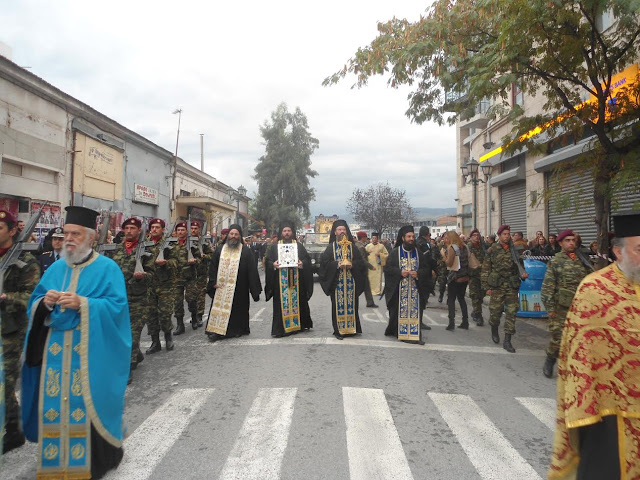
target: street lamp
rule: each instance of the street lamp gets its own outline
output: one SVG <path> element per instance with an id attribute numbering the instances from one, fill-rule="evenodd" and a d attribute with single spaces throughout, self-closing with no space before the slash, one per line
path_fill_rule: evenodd
<path id="1" fill-rule="evenodd" d="M 481 164 L 472 157 L 470 161 L 460 167 L 462 172 L 463 178 L 465 182 L 470 182 L 473 186 L 473 197 L 472 201 L 473 219 L 473 227 L 476 228 L 477 218 L 477 186 L 479 182 L 487 184 L 487 191 L 489 187 L 488 182 L 492 174 L 493 166 L 489 161 L 485 161 Z M 484 179 L 485 180 L 478 178 L 478 172 L 480 166 L 481 168 Z M 490 212 L 488 212 L 488 229 L 490 229 Z"/>
<path id="2" fill-rule="evenodd" d="M 245 196 L 247 192 L 247 189 L 242 185 L 237 189 L 238 195 L 236 195 L 237 204 L 236 217 L 236 223 L 240 224 L 239 223 L 239 213 L 240 215 L 239 208 L 240 198 Z"/>

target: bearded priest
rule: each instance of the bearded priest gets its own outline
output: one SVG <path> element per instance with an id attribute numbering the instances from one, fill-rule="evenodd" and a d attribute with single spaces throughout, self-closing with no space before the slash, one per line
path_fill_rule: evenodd
<path id="1" fill-rule="evenodd" d="M 265 256 L 265 292 L 266 302 L 273 297 L 273 315 L 271 335 L 278 338 L 312 328 L 313 324 L 308 303 L 313 293 L 313 274 L 310 257 L 304 246 L 295 239 L 295 229 L 292 222 L 284 222 L 279 229 L 279 241 L 270 245 Z M 293 267 L 285 267 L 279 263 L 279 245 L 295 245 L 297 254 L 297 265 Z"/>
<path id="2" fill-rule="evenodd" d="M 354 244 L 354 239 L 345 220 L 337 220 L 333 223 L 330 235 L 329 244 L 320 257 L 320 263 L 319 274 L 321 286 L 326 295 L 331 297 L 333 333 L 337 339 L 342 340 L 344 336 L 362 333 L 358 311 L 359 296 L 364 290 L 366 283 L 367 267 L 364 259 Z"/>
<path id="3" fill-rule="evenodd" d="M 211 342 L 226 338 L 237 337 L 250 334 L 249 320 L 250 294 L 255 302 L 259 301 L 262 287 L 255 258 L 250 248 L 244 244 L 241 226 L 235 224 L 230 226 L 224 242 L 213 254 L 209 269 L 209 279 L 207 287 L 207 292 L 212 299 L 211 307 L 206 327 L 206 332 Z"/>

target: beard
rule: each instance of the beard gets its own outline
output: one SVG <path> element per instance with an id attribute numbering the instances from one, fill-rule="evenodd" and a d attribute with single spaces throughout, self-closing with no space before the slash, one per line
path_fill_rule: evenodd
<path id="1" fill-rule="evenodd" d="M 336 237 L 336 241 L 338 242 L 343 240 L 346 236 L 346 234 L 337 234 Z"/>
<path id="2" fill-rule="evenodd" d="M 412 242 L 408 243 L 404 241 L 403 242 L 403 247 L 404 249 L 409 251 L 414 249 L 415 247 L 415 242 Z"/>
<path id="3" fill-rule="evenodd" d="M 635 265 L 628 258 L 624 253 L 624 248 L 623 251 L 623 255 L 617 259 L 617 264 L 620 269 L 631 282 L 638 284 L 640 284 L 640 265 Z"/>
<path id="4" fill-rule="evenodd" d="M 61 257 L 66 261 L 67 265 L 71 266 L 79 263 L 87 257 L 91 251 L 92 239 L 89 237 L 86 241 L 81 244 L 69 241 L 65 241 L 63 244 L 63 248 L 61 253 Z M 75 245 L 76 247 L 74 251 L 69 251 L 66 247 L 70 245 Z"/>
<path id="5" fill-rule="evenodd" d="M 231 239 L 231 238 L 227 240 L 227 244 L 232 248 L 238 248 L 238 247 L 240 244 L 240 240 L 238 239 Z"/>

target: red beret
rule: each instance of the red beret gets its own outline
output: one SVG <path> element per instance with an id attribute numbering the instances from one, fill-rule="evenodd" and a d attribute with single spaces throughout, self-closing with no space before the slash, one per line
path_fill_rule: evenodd
<path id="1" fill-rule="evenodd" d="M 556 238 L 556 241 L 560 242 L 561 241 L 566 237 L 569 236 L 575 236 L 575 235 L 574 231 L 570 229 L 566 229 L 558 234 Z"/>
<path id="2" fill-rule="evenodd" d="M 139 219 L 135 217 L 131 217 L 123 222 L 121 226 L 122 230 L 123 229 L 128 225 L 133 225 L 137 227 L 137 228 L 141 228 L 142 224 L 140 220 Z"/>
<path id="3" fill-rule="evenodd" d="M 365 238 L 367 235 L 368 234 L 364 231 L 358 231 L 357 234 L 357 238 Z"/>
<path id="4" fill-rule="evenodd" d="M 192 222 L 191 220 L 191 224 L 192 228 L 194 226 L 201 227 L 201 225 L 199 221 L 195 220 L 193 220 Z"/>
<path id="5" fill-rule="evenodd" d="M 187 229 L 187 223 L 185 222 L 180 222 L 176 224 L 175 229 L 176 229 L 181 227 Z"/>
<path id="6" fill-rule="evenodd" d="M 16 223 L 16 219 L 11 212 L 4 210 L 0 210 L 0 221 L 7 223 Z"/>
<path id="7" fill-rule="evenodd" d="M 478 233 L 480 233 L 478 229 L 473 229 L 470 233 L 469 237 L 470 236 L 472 236 L 476 233 L 480 234 Z"/>
<path id="8" fill-rule="evenodd" d="M 499 235 L 505 230 L 510 230 L 510 226 L 508 225 L 502 225 L 498 228 L 497 233 Z"/>
<path id="9" fill-rule="evenodd" d="M 159 218 L 154 218 L 149 221 L 149 227 L 150 227 L 154 224 L 160 224 L 162 228 L 165 228 L 165 221 Z"/>
<path id="10" fill-rule="evenodd" d="M 225 235 L 229 233 L 229 229 L 227 228 L 225 228 L 221 230 L 221 235 Z"/>

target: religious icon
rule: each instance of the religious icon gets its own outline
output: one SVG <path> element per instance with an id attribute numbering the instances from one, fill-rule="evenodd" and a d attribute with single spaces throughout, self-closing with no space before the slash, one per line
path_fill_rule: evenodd
<path id="1" fill-rule="evenodd" d="M 296 241 L 291 243 L 278 243 L 278 256 L 279 268 L 287 268 L 291 267 L 298 268 L 298 251 Z"/>

